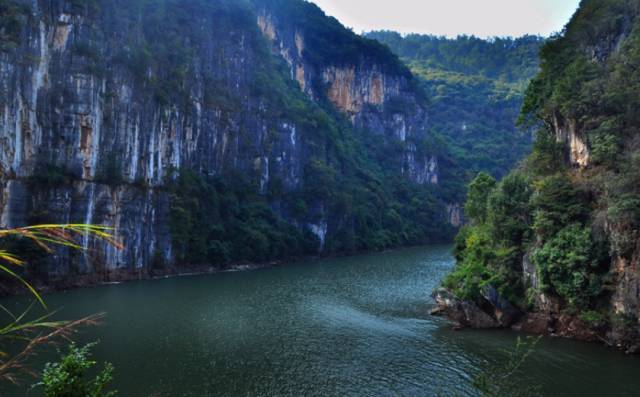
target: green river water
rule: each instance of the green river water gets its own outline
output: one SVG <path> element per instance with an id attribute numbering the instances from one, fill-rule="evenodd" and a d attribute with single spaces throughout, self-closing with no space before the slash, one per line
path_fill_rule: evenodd
<path id="1" fill-rule="evenodd" d="M 436 246 L 344 258 L 310 261 L 266 269 L 121 284 L 54 294 L 45 297 L 49 306 L 60 309 L 59 318 L 76 318 L 98 312 L 109 313 L 103 326 L 83 331 L 80 341 L 101 341 L 94 350 L 96 359 L 114 363 L 119 397 L 217 396 L 474 396 L 472 380 L 478 369 L 504 359 L 504 350 L 515 347 L 517 334 L 504 331 L 453 331 L 443 319 L 430 317 L 428 313 L 433 304 L 430 293 L 454 264 L 448 246 Z M 541 341 L 534 354 L 526 364 L 522 383 L 542 385 L 545 396 L 640 396 L 640 359 L 597 345 L 548 338 Z M 3 396 L 40 396 L 38 390 L 26 393 L 23 389 L 0 391 Z M 4 304 L 18 306 L 20 299 L 9 299 Z"/>

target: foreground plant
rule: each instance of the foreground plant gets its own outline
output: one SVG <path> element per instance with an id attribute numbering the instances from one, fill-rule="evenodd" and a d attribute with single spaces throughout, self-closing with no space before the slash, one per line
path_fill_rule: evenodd
<path id="1" fill-rule="evenodd" d="M 90 349 L 97 344 L 93 343 L 80 348 L 74 344 L 70 344 L 68 353 L 62 356 L 60 362 L 46 364 L 41 382 L 33 386 L 36 387 L 42 387 L 44 392 L 44 397 L 114 397 L 117 393 L 114 391 L 106 392 L 107 385 L 113 380 L 113 366 L 108 362 L 94 379 L 86 379 L 87 373 L 97 365 L 97 362 L 90 359 Z"/>
<path id="2" fill-rule="evenodd" d="M 99 314 L 73 321 L 51 321 L 54 311 L 32 320 L 27 319 L 33 305 L 17 316 L 4 306 L 0 304 L 0 311 L 4 312 L 5 320 L 0 326 L 0 382 L 18 383 L 20 375 L 25 373 L 30 374 L 34 372 L 24 365 L 27 360 L 37 353 L 38 348 L 56 343 L 61 340 L 68 340 L 81 326 L 97 325 L 104 314 Z M 47 253 L 52 253 L 56 247 L 64 247 L 80 250 L 84 249 L 78 241 L 83 238 L 94 237 L 120 249 L 121 245 L 110 233 L 111 229 L 106 227 L 82 224 L 69 224 L 65 225 L 42 225 L 0 230 L 0 240 L 10 238 L 27 239 Z M 0 249 L 0 272 L 18 281 L 31 293 L 43 308 L 47 309 L 45 302 L 35 288 L 19 274 L 25 264 L 24 260 L 15 253 Z M 19 351 L 12 354 L 5 352 L 8 348 Z M 21 347 L 16 350 L 16 345 Z"/>

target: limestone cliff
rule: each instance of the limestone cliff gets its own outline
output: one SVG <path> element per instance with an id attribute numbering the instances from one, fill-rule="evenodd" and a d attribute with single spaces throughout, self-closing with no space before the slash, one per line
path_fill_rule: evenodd
<path id="1" fill-rule="evenodd" d="M 22 28 L 12 32 L 11 46 L 0 50 L 0 211 L 2 226 L 18 226 L 36 222 L 108 224 L 125 243 L 124 251 L 117 251 L 88 240 L 83 242 L 92 254 L 61 252 L 43 273 L 57 275 L 147 271 L 152 261 L 175 263 L 174 240 L 169 223 L 171 196 L 166 187 L 179 170 L 190 170 L 205 178 L 240 174 L 282 220 L 302 232 L 315 234 L 321 250 L 332 237 L 359 226 L 326 197 L 305 195 L 307 212 L 294 211 L 288 201 L 310 190 L 311 172 L 335 168 L 333 175 L 367 173 L 360 165 L 346 166 L 340 152 L 364 139 L 375 145 L 401 144 L 401 151 L 387 163 L 414 185 L 438 184 L 438 153 L 427 153 L 419 146 L 425 138 L 426 110 L 409 73 L 388 52 L 370 51 L 356 36 L 331 19 L 335 34 L 354 42 L 354 58 L 325 57 L 318 61 L 318 41 L 326 38 L 312 27 L 328 20 L 315 6 L 302 1 L 254 1 L 249 3 L 220 0 L 155 0 L 149 4 L 137 1 L 10 0 L 21 7 L 0 18 L 17 20 Z M 285 11 L 296 6 L 316 19 L 302 24 Z M 433 227 L 447 220 L 446 202 L 440 201 Z M 282 73 L 281 62 L 290 73 Z"/>

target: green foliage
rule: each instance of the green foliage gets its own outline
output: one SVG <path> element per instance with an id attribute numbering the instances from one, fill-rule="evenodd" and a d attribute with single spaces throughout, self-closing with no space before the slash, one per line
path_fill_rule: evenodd
<path id="1" fill-rule="evenodd" d="M 96 13 L 99 9 L 99 0 L 67 0 L 68 6 L 73 14 L 84 15 L 90 13 Z"/>
<path id="2" fill-rule="evenodd" d="M 529 202 L 531 195 L 531 190 L 529 185 L 524 176 L 518 173 L 512 173 L 503 179 L 491 193 L 488 200 L 487 211 L 488 224 L 491 232 L 492 237 L 497 243 L 508 247 L 519 246 L 523 242 L 530 224 L 529 206 Z"/>
<path id="3" fill-rule="evenodd" d="M 612 231 L 611 240 L 613 251 L 617 254 L 629 259 L 633 258 L 634 253 L 637 249 L 637 242 L 640 238 L 640 151 L 636 149 L 630 151 L 623 156 L 618 164 L 619 172 L 614 176 L 609 178 L 605 186 L 608 193 L 602 201 L 607 209 L 607 216 L 615 226 Z"/>
<path id="4" fill-rule="evenodd" d="M 244 34 L 244 44 L 251 48 L 258 48 L 265 45 L 246 3 L 227 0 L 208 1 L 202 0 L 191 0 L 187 2 L 180 0 L 139 0 L 129 1 L 119 0 L 100 4 L 101 12 L 116 29 L 121 26 L 128 36 L 123 38 L 125 44 L 109 63 L 115 65 L 126 67 L 132 75 L 137 86 L 152 94 L 154 99 L 163 106 L 178 106 L 183 109 L 189 109 L 194 93 L 190 90 L 201 82 L 196 80 L 201 74 L 194 62 L 197 54 L 203 50 L 202 46 L 212 37 L 227 35 L 235 35 L 239 30 L 254 34 Z M 205 101 L 209 102 L 216 93 L 205 93 Z M 219 63 L 227 62 L 224 55 L 220 54 Z M 202 65 L 205 68 L 215 68 L 219 65 Z M 205 88 L 210 89 L 209 82 L 205 82 Z M 130 25 L 138 26 L 132 31 Z"/>
<path id="5" fill-rule="evenodd" d="M 108 364 L 92 379 L 87 379 L 88 374 L 98 363 L 90 359 L 90 349 L 96 344 L 90 344 L 80 348 L 73 344 L 70 345 L 68 353 L 62 356 L 60 362 L 54 363 L 48 363 L 45 367 L 42 377 L 42 381 L 34 386 L 43 388 L 45 397 L 112 397 L 117 395 L 115 391 L 106 391 L 108 384 L 113 380 L 113 366 Z"/>
<path id="6" fill-rule="evenodd" d="M 546 176 L 554 174 L 560 171 L 563 167 L 563 148 L 561 144 L 556 141 L 555 137 L 545 130 L 538 130 L 531 155 L 526 159 L 525 164 L 529 172 L 535 175 Z"/>
<path id="7" fill-rule="evenodd" d="M 272 45 L 259 29 L 254 18 L 266 8 L 276 21 L 282 19 L 291 20 L 311 52 L 304 51 L 305 62 L 318 68 L 374 62 L 385 72 L 413 82 L 409 71 L 392 52 L 378 42 L 360 37 L 326 16 L 318 7 L 307 2 L 287 0 L 234 1 L 230 0 L 143 0 L 119 1 L 101 3 L 105 17 L 115 26 L 122 26 L 125 42 L 112 64 L 129 72 L 138 91 L 149 95 L 166 110 L 178 108 L 188 115 L 197 97 L 206 109 L 221 113 L 220 120 L 229 120 L 229 130 L 236 134 L 243 147 L 252 147 L 253 118 L 243 118 L 236 124 L 238 108 L 260 112 L 265 122 L 264 148 L 275 146 L 284 123 L 296 127 L 302 154 L 299 158 L 301 173 L 295 187 L 272 173 L 268 185 L 258 189 L 260 174 L 251 170 L 243 170 L 244 176 L 229 172 L 230 167 L 215 177 L 182 169 L 165 182 L 170 198 L 171 214 L 170 227 L 177 261 L 186 264 L 214 264 L 222 266 L 235 262 L 276 260 L 318 253 L 319 240 L 310 230 L 328 228 L 323 252 L 330 253 L 385 249 L 402 245 L 444 241 L 454 234 L 445 217 L 447 203 L 459 202 L 463 190 L 456 178 L 446 178 L 442 188 L 414 185 L 401 173 L 406 145 L 415 144 L 417 157 L 438 156 L 446 167 L 446 144 L 437 139 L 403 143 L 372 141 L 368 131 L 355 131 L 351 122 L 322 97 L 311 100 L 291 77 L 289 65 L 271 50 Z M 97 179 L 109 183 L 121 183 L 122 173 L 117 156 L 102 158 Z M 229 70 L 240 56 L 248 66 L 239 81 L 231 81 L 219 71 Z M 384 111 L 399 111 L 416 105 L 398 97 Z M 75 49 L 79 56 L 92 57 L 91 47 L 84 44 Z M 319 74 L 314 82 L 317 94 L 326 91 Z M 228 37 L 230 42 L 212 46 L 211 37 Z M 201 65 L 196 62 L 204 54 L 212 58 L 212 64 Z M 243 160 L 260 158 L 265 153 L 246 153 Z M 273 168 L 277 159 L 270 158 Z"/>
<path id="8" fill-rule="evenodd" d="M 166 186 L 170 193 L 171 211 L 170 226 L 178 262 L 188 264 L 226 264 L 245 261 L 260 262 L 316 254 L 319 249 L 319 242 L 309 226 L 327 223 L 328 234 L 324 247 L 325 254 L 381 250 L 399 246 L 445 241 L 453 235 L 453 226 L 445 226 L 445 203 L 432 186 L 418 186 L 400 177 L 394 179 L 368 162 L 358 168 L 348 168 L 358 171 L 356 175 L 339 172 L 336 167 L 318 159 L 312 159 L 305 168 L 305 185 L 301 190 L 288 191 L 275 187 L 278 181 L 272 181 L 268 194 L 262 195 L 254 193 L 258 189 L 250 178 L 235 174 L 207 178 L 182 169 Z M 279 209 L 276 213 L 270 205 L 277 201 Z"/>
<path id="9" fill-rule="evenodd" d="M 615 164 L 616 157 L 619 152 L 620 141 L 619 137 L 612 133 L 607 131 L 609 129 L 603 131 L 601 130 L 595 133 L 590 136 L 590 144 L 593 161 L 597 164 L 610 165 Z"/>
<path id="10" fill-rule="evenodd" d="M 490 235 L 485 228 L 474 227 L 465 229 L 464 240 L 459 242 L 457 246 L 459 252 L 458 267 L 444 280 L 444 286 L 452 291 L 458 298 L 470 301 L 476 301 L 480 296 L 482 289 L 491 279 L 494 274 L 490 266 L 495 258 L 495 251 L 488 249 L 491 245 Z"/>
<path id="11" fill-rule="evenodd" d="M 486 221 L 487 213 L 487 205 L 490 192 L 492 191 L 496 184 L 496 180 L 491 176 L 483 172 L 482 172 L 469 184 L 467 201 L 464 208 L 466 216 L 474 223 L 481 224 Z"/>
<path id="12" fill-rule="evenodd" d="M 583 312 L 579 315 L 579 319 L 587 323 L 591 327 L 595 329 L 606 327 L 609 323 L 609 318 L 608 313 L 604 313 L 600 311 L 588 310 Z"/>
<path id="13" fill-rule="evenodd" d="M 637 231 L 640 220 L 638 216 L 638 174 L 635 170 L 640 163 L 634 160 L 639 150 L 637 140 L 640 124 L 637 109 L 640 104 L 640 77 L 637 70 L 640 65 L 640 32 L 633 21 L 628 20 L 627 15 L 635 15 L 636 10 L 631 2 L 620 0 L 586 0 L 567 26 L 564 34 L 553 39 L 544 46 L 542 53 L 542 71 L 529 88 L 522 116 L 535 115 L 545 122 L 549 129 L 557 123 L 572 122 L 589 147 L 591 165 L 597 167 L 590 177 L 591 190 L 598 193 L 600 211 L 606 214 L 612 226 L 610 238 L 615 254 L 631 257 L 638 237 Z M 531 168 L 536 175 L 551 175 L 564 167 L 564 154 L 558 154 L 558 149 L 538 151 L 538 147 L 551 147 L 539 137 L 534 150 L 534 163 L 539 165 L 554 164 L 546 170 L 539 166 Z M 551 142 L 554 133 L 550 130 L 540 136 Z M 539 223 L 543 229 L 547 220 L 542 218 Z M 621 39 L 614 44 L 614 38 Z"/>
<path id="14" fill-rule="evenodd" d="M 551 239 L 540 248 L 535 250 L 532 256 L 532 260 L 536 265 L 544 290 L 553 292 L 565 300 L 569 307 L 584 310 L 591 308 L 598 298 L 603 294 L 605 286 L 605 275 L 607 271 L 607 266 L 603 266 L 603 253 L 599 246 L 592 239 L 590 230 L 585 228 L 578 224 L 574 224 L 562 229 Z"/>
<path id="15" fill-rule="evenodd" d="M 584 0 L 563 33 L 546 42 L 541 51 L 541 71 L 528 87 L 520 119 L 524 126 L 538 129 L 532 153 L 522 166 L 494 188 L 489 195 L 484 222 L 479 215 L 472 225 L 463 229 L 456 240 L 455 253 L 458 263 L 455 272 L 447 281 L 447 286 L 470 300 L 489 282 L 513 303 L 532 301 L 531 297 L 541 292 L 562 299 L 562 309 L 578 316 L 592 328 L 617 327 L 614 316 L 608 316 L 612 280 L 609 274 L 613 258 L 621 257 L 631 263 L 637 263 L 640 220 L 640 121 L 637 110 L 640 105 L 640 30 L 633 16 L 637 15 L 637 3 L 624 0 Z M 541 290 L 516 288 L 509 296 L 509 284 L 522 278 L 522 258 L 529 253 L 537 271 Z M 570 164 L 571 149 L 568 145 L 578 139 L 588 144 L 589 164 Z M 482 215 L 476 193 L 470 193 L 470 213 Z M 498 252 L 505 252 L 503 261 L 498 259 Z"/>
<path id="16" fill-rule="evenodd" d="M 613 313 L 610 320 L 613 326 L 618 329 L 625 330 L 630 330 L 635 328 L 638 324 L 639 320 L 637 316 L 632 313 Z"/>
<path id="17" fill-rule="evenodd" d="M 36 168 L 34 172 L 27 181 L 30 186 L 35 188 L 42 187 L 55 187 L 68 184 L 77 177 L 73 172 L 53 164 L 45 163 L 41 163 L 36 166 Z"/>
<path id="18" fill-rule="evenodd" d="M 167 185 L 171 196 L 171 210 L 170 225 L 176 257 L 179 263 L 188 264 L 212 264 L 221 266 L 244 261 L 263 262 L 276 259 L 283 259 L 316 253 L 319 245 L 314 236 L 309 233 L 300 231 L 287 223 L 273 212 L 266 199 L 251 192 L 255 190 L 248 182 L 238 175 L 234 175 L 227 178 L 206 178 L 182 169 L 176 178 Z"/>
<path id="19" fill-rule="evenodd" d="M 557 107 L 562 113 L 564 117 L 573 119 L 579 115 L 583 114 L 600 105 L 599 100 L 602 95 L 601 86 L 598 84 L 594 84 L 593 80 L 597 79 L 602 73 L 599 64 L 592 62 L 584 56 L 578 56 L 571 64 L 567 65 L 561 78 L 555 82 L 553 94 L 550 99 L 550 105 Z"/>
<path id="20" fill-rule="evenodd" d="M 594 240 L 589 229 L 583 226 L 587 219 L 588 202 L 563 173 L 531 182 L 522 174 L 513 172 L 487 192 L 484 187 L 477 190 L 479 183 L 473 183 L 467 206 L 486 217 L 476 217 L 473 224 L 464 228 L 456 240 L 455 251 L 458 265 L 453 273 L 445 282 L 445 286 L 464 299 L 477 300 L 483 287 L 490 284 L 515 305 L 525 308 L 527 299 L 521 272 L 523 254 L 531 249 L 532 243 L 543 242 L 533 252 L 532 258 L 546 291 L 560 296 L 573 308 L 580 310 L 591 309 L 606 291 L 606 275 L 608 268 L 606 261 L 606 245 Z M 475 181 L 489 184 L 490 180 L 484 175 Z M 484 200 L 477 197 L 489 197 Z"/>
<path id="21" fill-rule="evenodd" d="M 119 156 L 113 153 L 106 154 L 105 158 L 101 158 L 95 178 L 95 181 L 115 186 L 124 182 L 122 166 Z"/>
<path id="22" fill-rule="evenodd" d="M 553 176 L 547 177 L 540 180 L 535 183 L 535 193 L 532 198 L 531 204 L 534 209 L 534 223 L 533 228 L 537 235 L 544 240 L 556 234 L 559 230 L 572 223 L 577 222 L 585 221 L 588 213 L 588 202 L 582 193 L 576 190 L 572 183 L 565 174 L 559 174 Z"/>
<path id="23" fill-rule="evenodd" d="M 472 36 L 460 36 L 454 39 L 427 35 L 411 34 L 404 37 L 395 32 L 385 31 L 370 32 L 366 36 L 386 44 L 396 52 L 402 58 L 416 59 L 424 62 L 427 67 L 434 69 L 447 70 L 458 73 L 480 75 L 488 78 L 512 82 L 520 82 L 534 76 L 538 70 L 538 52 L 543 39 L 536 36 L 525 36 L 517 39 L 507 38 L 495 38 L 487 40 Z"/>
<path id="24" fill-rule="evenodd" d="M 72 51 L 75 56 L 84 58 L 85 71 L 88 73 L 98 77 L 104 77 L 108 66 L 103 63 L 101 52 L 97 45 L 88 41 L 82 41 L 73 43 Z"/>
<path id="25" fill-rule="evenodd" d="M 528 198 L 526 194 L 519 201 L 514 197 L 513 201 L 495 198 L 500 204 L 494 204 L 500 207 L 503 212 L 504 216 L 496 216 L 490 212 L 486 222 L 466 226 L 460 232 L 456 238 L 454 253 L 458 262 L 455 271 L 448 276 L 444 283 L 445 287 L 453 291 L 456 296 L 462 299 L 472 301 L 478 301 L 484 288 L 490 286 L 496 288 L 501 295 L 517 305 L 523 301 L 522 296 L 524 289 L 520 273 L 521 263 L 521 253 L 517 242 L 522 240 L 526 227 L 526 223 L 519 225 L 513 222 L 511 217 L 506 213 L 522 208 Z M 512 190 L 512 186 L 496 186 L 490 194 L 494 197 L 498 195 L 504 197 L 505 193 Z M 485 212 L 489 206 L 490 199 L 486 201 Z M 497 233 L 504 238 L 495 238 Z M 513 185 L 514 181 L 506 184 Z"/>

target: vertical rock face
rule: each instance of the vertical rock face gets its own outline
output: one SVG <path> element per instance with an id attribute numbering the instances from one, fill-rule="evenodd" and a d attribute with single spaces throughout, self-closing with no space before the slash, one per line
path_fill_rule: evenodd
<path id="1" fill-rule="evenodd" d="M 616 314 L 640 318 L 640 272 L 637 259 L 629 261 L 623 258 L 615 258 L 613 268 L 616 279 L 616 283 L 617 287 L 612 300 L 612 305 Z"/>
<path id="2" fill-rule="evenodd" d="M 42 220 L 110 225 L 126 244 L 122 252 L 96 245 L 92 240 L 83 243 L 97 250 L 80 258 L 59 256 L 47 273 L 59 276 L 75 272 L 86 273 L 122 269 L 134 271 L 146 268 L 155 256 L 170 263 L 173 259 L 171 234 L 168 226 L 169 196 L 163 187 L 177 169 L 189 169 L 208 177 L 236 171 L 255 181 L 258 192 L 266 196 L 270 182 L 276 178 L 286 193 L 296 191 L 304 185 L 304 170 L 311 149 L 322 151 L 308 138 L 309 129 L 287 115 L 274 115 L 265 93 L 256 94 L 255 71 L 268 68 L 263 50 L 265 37 L 290 69 L 290 77 L 310 99 L 320 104 L 327 101 L 358 130 L 366 131 L 372 141 L 401 142 L 404 154 L 395 159 L 406 176 L 418 184 L 438 184 L 438 160 L 435 154 L 423 153 L 417 148 L 426 135 L 426 113 L 408 76 L 390 70 L 371 55 L 356 56 L 355 60 L 323 64 L 308 56 L 319 49 L 309 47 L 305 27 L 270 10 L 270 1 L 256 1 L 256 10 L 221 0 L 212 2 L 220 7 L 207 16 L 195 12 L 188 21 L 171 21 L 190 32 L 188 37 L 177 36 L 182 47 L 156 60 L 140 37 L 149 36 L 148 30 L 174 27 L 145 25 L 139 22 L 140 10 L 135 3 L 102 1 L 84 5 L 64 0 L 36 0 L 24 17 L 17 48 L 0 53 L 0 158 L 1 184 L 0 206 L 2 227 L 18 226 Z M 323 244 L 330 232 L 325 218 L 306 226 Z M 237 22 L 252 19 L 252 27 Z"/>
<path id="3" fill-rule="evenodd" d="M 575 120 L 562 120 L 558 117 L 553 117 L 553 124 L 556 136 L 556 140 L 563 145 L 568 153 L 568 158 L 571 165 L 581 168 L 585 168 L 589 166 L 590 162 L 590 153 L 589 148 L 579 129 Z"/>
<path id="4" fill-rule="evenodd" d="M 166 260 L 171 261 L 171 241 L 167 228 L 167 195 L 160 188 L 172 169 L 189 168 L 212 176 L 231 168 L 257 177 L 263 193 L 272 174 L 280 175 L 286 188 L 292 190 L 300 186 L 302 142 L 298 139 L 296 126 L 284 120 L 271 120 L 258 99 L 250 98 L 247 77 L 252 64 L 260 61 L 245 42 L 250 32 L 228 31 L 228 38 L 200 43 L 190 78 L 187 106 L 160 105 L 149 87 L 142 83 L 123 64 L 95 65 L 103 60 L 117 58 L 124 44 L 116 29 L 129 29 L 121 35 L 135 35 L 141 26 L 117 26 L 118 21 L 103 21 L 99 15 L 87 16 L 67 13 L 71 5 L 64 1 L 44 2 L 34 2 L 24 33 L 23 44 L 16 52 L 0 53 L 0 89 L 2 93 L 0 112 L 0 140 L 3 189 L 0 199 L 3 226 L 20 226 L 35 220 L 33 215 L 46 213 L 47 218 L 60 222 L 107 224 L 126 242 L 124 252 L 108 249 L 80 265 L 79 272 L 92 272 L 97 265 L 109 269 L 146 267 L 153 255 L 160 253 Z M 220 81 L 229 96 L 244 97 L 232 112 L 207 102 L 207 82 Z M 54 188 L 36 183 L 31 176 L 58 173 L 67 181 Z M 203 20 L 201 28 L 215 37 L 218 33 L 213 20 Z M 121 179 L 117 186 L 107 185 L 115 177 Z M 65 266 L 56 266 L 56 272 L 65 274 Z M 86 47 L 92 47 L 98 54 L 90 54 Z M 108 69 L 96 72 L 97 65 Z"/>
<path id="5" fill-rule="evenodd" d="M 382 106 L 388 98 L 399 94 L 399 88 L 397 84 L 387 84 L 385 75 L 374 69 L 364 72 L 364 73 L 354 67 L 345 68 L 329 67 L 323 73 L 323 80 L 329 87 L 327 94 L 330 101 L 339 109 L 349 115 L 355 116 L 361 113 L 365 105 Z"/>
<path id="6" fill-rule="evenodd" d="M 285 19 L 275 15 L 273 10 L 265 7 L 259 9 L 257 23 L 265 37 L 272 43 L 273 50 L 281 55 L 289 65 L 291 77 L 297 80 L 302 90 L 310 97 L 318 101 L 327 100 L 340 112 L 348 118 L 355 128 L 366 131 L 373 136 L 370 138 L 404 143 L 404 160 L 401 165 L 402 170 L 410 179 L 419 184 L 438 184 L 438 160 L 434 153 L 421 153 L 416 148 L 427 136 L 427 113 L 419 98 L 419 94 L 406 71 L 396 70 L 380 62 L 366 53 L 358 54 L 348 61 L 343 58 L 319 59 L 307 56 L 315 49 L 307 47 L 307 35 L 317 40 L 318 33 L 310 30 L 300 18 Z"/>
<path id="7" fill-rule="evenodd" d="M 459 203 L 454 203 L 456 204 L 451 204 L 447 206 L 447 211 L 449 215 L 449 223 L 453 226 L 457 228 L 462 226 L 464 222 L 463 217 L 463 210 Z"/>

